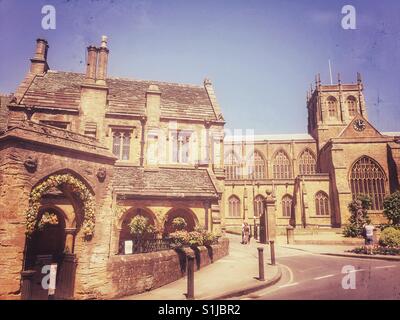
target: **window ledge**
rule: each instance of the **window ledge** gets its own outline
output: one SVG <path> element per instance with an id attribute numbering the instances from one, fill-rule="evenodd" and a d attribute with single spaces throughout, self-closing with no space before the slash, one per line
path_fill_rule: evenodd
<path id="1" fill-rule="evenodd" d="M 117 160 L 115 163 L 116 166 L 140 166 L 131 161 L 127 160 Z"/>
<path id="2" fill-rule="evenodd" d="M 312 215 L 314 216 L 309 216 L 309 218 L 329 218 L 332 216 L 330 215 Z"/>

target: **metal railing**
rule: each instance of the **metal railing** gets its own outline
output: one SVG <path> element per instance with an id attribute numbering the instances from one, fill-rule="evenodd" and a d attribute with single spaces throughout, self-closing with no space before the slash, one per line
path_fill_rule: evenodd
<path id="1" fill-rule="evenodd" d="M 124 241 L 120 241 L 119 246 L 119 254 L 126 254 L 126 245 L 127 245 L 126 241 L 132 241 L 132 253 L 128 248 L 129 254 L 134 254 L 154 252 L 160 251 L 167 250 L 171 249 L 171 239 L 166 238 L 158 239 L 156 238 L 152 239 L 148 239 L 134 238 Z"/>
<path id="2" fill-rule="evenodd" d="M 131 238 L 133 239 L 128 239 L 124 241 L 119 241 L 119 249 L 118 254 L 122 255 L 129 254 L 135 254 L 155 252 L 160 251 L 180 248 L 181 247 L 190 247 L 190 245 L 179 246 L 175 239 L 169 238 Z M 219 243 L 219 236 L 210 244 L 214 245 Z M 131 241 L 131 245 L 126 243 L 126 241 Z M 128 249 L 126 245 L 130 245 Z"/>

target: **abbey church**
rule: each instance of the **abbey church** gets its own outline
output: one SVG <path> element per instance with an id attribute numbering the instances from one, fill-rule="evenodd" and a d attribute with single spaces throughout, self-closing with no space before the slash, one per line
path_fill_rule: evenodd
<path id="1" fill-rule="evenodd" d="M 347 204 L 359 194 L 368 194 L 374 203 L 370 215 L 375 223 L 385 222 L 382 213 L 384 196 L 398 189 L 400 181 L 400 133 L 380 133 L 368 120 L 368 108 L 363 95 L 364 87 L 360 74 L 355 83 L 322 84 L 318 76 L 315 87 L 307 96 L 308 134 L 256 135 L 250 142 L 247 137 L 226 135 L 224 129 L 226 124 L 211 81 L 207 79 L 200 85 L 194 85 L 110 77 L 107 70 L 110 53 L 107 38 L 103 37 L 100 45 L 87 47 L 87 68 L 80 73 L 57 71 L 48 66 L 49 45 L 46 40 L 38 39 L 28 72 L 13 94 L 0 96 L 0 228 L 1 254 L 0 296 L 20 295 L 21 278 L 28 277 L 37 259 L 50 253 L 56 256 L 66 252 L 78 260 L 74 283 L 73 298 L 107 297 L 114 282 L 109 271 L 112 257 L 121 253 L 121 245 L 129 236 L 128 224 L 135 215 L 144 215 L 156 227 L 167 233 L 174 218 L 182 217 L 191 231 L 198 225 L 217 233 L 240 230 L 243 221 L 259 226 L 259 218 L 265 210 L 265 197 L 269 199 L 268 217 L 270 238 L 284 231 L 288 224 L 296 228 L 339 228 L 346 224 L 349 216 Z M 47 213 L 58 218 L 58 227 L 51 234 L 35 233 L 35 226 Z"/>

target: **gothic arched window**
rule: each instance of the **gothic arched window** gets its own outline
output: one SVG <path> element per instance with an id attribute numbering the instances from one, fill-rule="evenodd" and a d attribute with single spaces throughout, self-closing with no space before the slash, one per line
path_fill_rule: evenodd
<path id="1" fill-rule="evenodd" d="M 353 96 L 349 96 L 346 100 L 346 102 L 349 114 L 350 117 L 354 117 L 356 115 L 357 111 L 357 102 L 355 97 Z"/>
<path id="2" fill-rule="evenodd" d="M 241 178 L 241 175 L 240 164 L 233 150 L 231 150 L 227 155 L 226 159 L 225 160 L 225 171 L 226 179 L 229 180 L 237 180 Z"/>
<path id="3" fill-rule="evenodd" d="M 291 217 L 292 215 L 292 196 L 291 196 L 287 194 L 282 197 L 282 216 L 285 217 Z"/>
<path id="4" fill-rule="evenodd" d="M 328 196 L 325 192 L 321 191 L 320 191 L 316 193 L 315 198 L 316 211 L 316 215 L 329 215 L 330 210 L 329 209 L 329 200 Z"/>
<path id="5" fill-rule="evenodd" d="M 299 158 L 299 171 L 300 175 L 304 175 L 313 174 L 316 172 L 316 160 L 314 155 L 309 149 L 305 149 L 301 154 Z"/>
<path id="6" fill-rule="evenodd" d="M 256 217 L 260 217 L 263 212 L 264 208 L 263 200 L 264 200 L 263 196 L 259 195 L 255 197 L 254 202 L 254 216 Z"/>
<path id="7" fill-rule="evenodd" d="M 232 217 L 240 217 L 240 200 L 237 196 L 233 195 L 231 196 L 230 196 L 228 200 L 229 204 L 229 216 Z"/>
<path id="8" fill-rule="evenodd" d="M 365 195 L 369 196 L 372 202 L 371 210 L 383 210 L 383 202 L 385 195 L 385 185 L 386 177 L 384 172 L 377 162 L 371 158 L 367 156 L 363 156 L 354 163 L 351 169 L 350 174 L 350 183 L 352 195 L 353 199 L 355 199 L 360 195 Z"/>
<path id="9" fill-rule="evenodd" d="M 266 178 L 265 171 L 265 163 L 264 159 L 261 154 L 257 151 L 255 151 L 250 159 L 249 158 L 248 165 L 248 176 L 253 179 L 264 179 Z"/>
<path id="10" fill-rule="evenodd" d="M 291 177 L 291 166 L 290 161 L 286 153 L 282 150 L 277 152 L 273 161 L 273 178 L 276 179 L 290 179 Z"/>
<path id="11" fill-rule="evenodd" d="M 334 118 L 338 117 L 337 116 L 337 99 L 332 96 L 331 96 L 327 98 L 326 103 L 327 101 L 327 105 L 328 113 L 329 117 Z"/>

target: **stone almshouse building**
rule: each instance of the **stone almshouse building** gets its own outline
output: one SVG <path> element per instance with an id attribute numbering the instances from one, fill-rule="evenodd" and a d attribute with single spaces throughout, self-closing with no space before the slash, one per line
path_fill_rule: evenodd
<path id="1" fill-rule="evenodd" d="M 108 47 L 104 36 L 100 47 L 88 46 L 87 51 L 87 68 L 85 74 L 54 71 L 47 64 L 48 42 L 38 38 L 35 55 L 31 60 L 30 70 L 12 97 L 1 96 L 0 149 L 0 270 L 0 296 L 18 295 L 20 291 L 20 272 L 32 267 L 38 254 L 73 252 L 78 260 L 75 285 L 75 297 L 106 297 L 114 290 L 109 287 L 119 279 L 110 280 L 111 273 L 107 272 L 109 258 L 120 251 L 120 243 L 128 234 L 128 223 L 135 214 L 146 215 L 154 225 L 168 229 L 173 218 L 183 216 L 191 230 L 198 224 L 210 230 L 220 230 L 224 174 L 223 161 L 223 135 L 224 121 L 211 82 L 207 80 L 200 86 L 151 81 L 133 80 L 107 77 Z M 26 239 L 25 233 L 29 228 L 27 220 L 34 224 L 46 212 L 55 213 L 63 232 Z"/>
<path id="2" fill-rule="evenodd" d="M 307 94 L 308 126 L 308 134 L 258 135 L 246 142 L 246 137 L 236 136 L 225 137 L 225 165 L 226 171 L 224 224 L 227 229 L 239 229 L 243 219 L 251 224 L 258 223 L 257 219 L 263 209 L 263 200 L 268 189 L 275 199 L 274 209 L 268 212 L 270 224 L 269 228 L 272 236 L 278 231 L 282 233 L 288 224 L 297 228 L 332 227 L 340 227 L 348 222 L 349 214 L 347 206 L 351 200 L 361 194 L 368 194 L 372 200 L 372 209 L 370 215 L 373 223 L 385 222 L 383 215 L 383 200 L 385 196 L 399 188 L 400 150 L 400 133 L 381 133 L 368 122 L 367 109 L 363 93 L 363 84 L 358 73 L 357 84 L 344 84 L 322 85 L 318 75 L 314 90 Z"/>
<path id="3" fill-rule="evenodd" d="M 258 136 L 251 143 L 239 137 L 224 137 L 224 120 L 210 81 L 206 79 L 202 86 L 107 77 L 108 54 L 107 40 L 104 36 L 100 47 L 88 46 L 87 51 L 87 67 L 84 74 L 50 70 L 47 61 L 48 43 L 38 38 L 35 55 L 31 60 L 30 69 L 13 96 L 0 96 L 0 267 L 0 297 L 18 297 L 21 293 L 21 277 L 27 277 L 38 257 L 50 254 L 70 253 L 79 261 L 73 278 L 64 281 L 75 283 L 73 298 L 107 298 L 117 291 L 128 293 L 127 286 L 136 281 L 140 291 L 149 289 L 156 276 L 161 284 L 166 270 L 152 270 L 149 277 L 128 267 L 125 258 L 116 262 L 115 257 L 121 250 L 120 243 L 128 237 L 128 222 L 137 214 L 146 215 L 151 223 L 168 231 L 173 218 L 179 216 L 185 219 L 190 230 L 199 224 L 210 230 L 239 230 L 243 220 L 253 223 L 263 210 L 263 201 L 267 191 L 274 202 L 268 209 L 269 237 L 290 224 L 298 228 L 319 227 L 340 227 L 348 218 L 347 203 L 360 193 L 369 194 L 373 201 L 373 221 L 382 221 L 382 198 L 399 187 L 400 153 L 399 135 L 379 133 L 368 121 L 361 78 L 354 84 L 321 85 L 318 78 L 315 90 L 307 96 L 308 134 L 294 135 Z M 48 213 L 57 216 L 59 224 L 55 232 L 35 233 L 29 237 L 33 227 Z M 171 264 L 166 258 L 162 266 Z"/>

